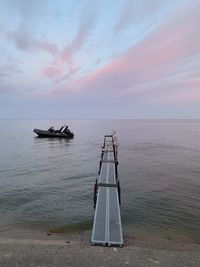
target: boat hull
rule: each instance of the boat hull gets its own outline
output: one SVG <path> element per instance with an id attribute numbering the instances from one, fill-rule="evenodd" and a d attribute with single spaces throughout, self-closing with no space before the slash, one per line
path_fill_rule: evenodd
<path id="1" fill-rule="evenodd" d="M 61 133 L 46 131 L 47 130 L 34 129 L 33 132 L 34 132 L 39 136 L 37 137 L 50 138 L 67 138 L 69 139 L 74 137 L 73 133 L 69 134 L 63 132 Z"/>

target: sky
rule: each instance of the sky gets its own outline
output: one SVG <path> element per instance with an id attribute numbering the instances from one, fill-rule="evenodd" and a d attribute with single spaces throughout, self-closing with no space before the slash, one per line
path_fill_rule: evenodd
<path id="1" fill-rule="evenodd" d="M 94 0 L 0 0 L 0 119 L 100 119 L 183 118 L 200 118 L 200 0 Z"/>

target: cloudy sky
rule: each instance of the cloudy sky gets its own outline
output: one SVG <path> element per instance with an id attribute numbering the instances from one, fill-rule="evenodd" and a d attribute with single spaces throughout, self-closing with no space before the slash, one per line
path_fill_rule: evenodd
<path id="1" fill-rule="evenodd" d="M 200 0 L 194 0 L 88 0 L 0 0 L 0 118 L 28 118 L 32 119 L 59 118 L 79 119 L 90 118 L 200 118 Z"/>

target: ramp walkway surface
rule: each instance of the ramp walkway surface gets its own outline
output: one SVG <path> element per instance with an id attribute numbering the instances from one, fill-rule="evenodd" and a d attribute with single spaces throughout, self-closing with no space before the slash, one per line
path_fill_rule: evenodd
<path id="1" fill-rule="evenodd" d="M 117 175 L 117 167 L 118 163 L 117 159 L 118 147 L 115 141 L 115 136 L 111 135 L 106 135 L 104 138 L 104 142 L 103 146 L 101 159 L 100 164 L 99 177 L 97 181 L 97 189 L 96 204 L 94 216 L 94 220 L 91 241 L 92 245 L 117 246 L 123 246 L 122 226 L 121 223 L 120 207 L 119 192 L 120 192 L 119 183 Z"/>

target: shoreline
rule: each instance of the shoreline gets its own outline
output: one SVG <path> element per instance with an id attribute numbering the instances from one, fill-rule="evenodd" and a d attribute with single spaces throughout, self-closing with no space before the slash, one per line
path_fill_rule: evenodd
<path id="1" fill-rule="evenodd" d="M 107 266 L 111 267 L 122 266 L 178 266 L 189 266 L 194 267 L 200 266 L 200 244 L 187 240 L 180 241 L 168 239 L 158 239 L 124 236 L 124 244 L 123 248 L 115 247 L 91 246 L 90 239 L 91 231 L 79 231 L 71 233 L 63 234 L 46 233 L 42 231 L 30 230 L 14 229 L 11 231 L 0 231 L 0 265 L 3 266 L 59 266 Z"/>
<path id="2" fill-rule="evenodd" d="M 3 240 L 14 240 L 20 243 L 26 240 L 32 241 L 32 242 L 36 241 L 53 242 L 68 242 L 66 243 L 77 242 L 91 246 L 90 242 L 91 234 L 91 230 L 75 230 L 70 232 L 64 233 L 56 233 L 49 231 L 39 230 L 33 229 L 35 230 L 16 228 L 14 229 L 5 229 L 0 231 L 0 242 Z M 124 244 L 123 248 L 130 246 L 133 247 L 139 247 L 145 249 L 154 249 L 175 250 L 179 251 L 183 250 L 187 250 L 188 251 L 196 249 L 200 251 L 200 241 L 195 240 L 190 238 L 177 238 L 153 236 L 145 236 L 124 234 Z M 97 247 L 102 247 L 100 246 L 94 246 Z"/>

